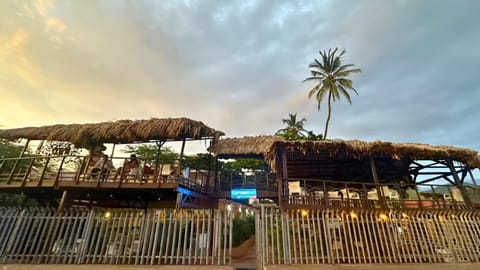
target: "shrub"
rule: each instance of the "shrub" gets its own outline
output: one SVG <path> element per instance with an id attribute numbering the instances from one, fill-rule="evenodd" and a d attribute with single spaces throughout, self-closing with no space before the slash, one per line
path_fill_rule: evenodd
<path id="1" fill-rule="evenodd" d="M 233 225 L 232 231 L 233 229 L 232 236 L 232 244 L 234 247 L 238 246 L 251 237 L 255 232 L 255 221 L 254 217 L 250 216 L 249 217 L 243 218 L 234 218 L 233 220 L 232 227 Z"/>

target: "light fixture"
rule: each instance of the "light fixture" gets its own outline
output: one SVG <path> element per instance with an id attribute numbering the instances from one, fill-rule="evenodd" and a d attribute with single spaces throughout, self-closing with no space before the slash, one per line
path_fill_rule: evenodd
<path id="1" fill-rule="evenodd" d="M 385 214 L 380 214 L 379 217 L 380 221 L 387 221 L 388 220 L 388 216 Z"/>

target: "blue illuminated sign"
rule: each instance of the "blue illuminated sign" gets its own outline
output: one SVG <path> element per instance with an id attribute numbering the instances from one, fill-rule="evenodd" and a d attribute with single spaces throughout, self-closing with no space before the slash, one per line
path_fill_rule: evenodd
<path id="1" fill-rule="evenodd" d="M 256 197 L 256 189 L 232 189 L 231 192 L 231 198 L 234 199 L 248 199 L 254 197 Z"/>

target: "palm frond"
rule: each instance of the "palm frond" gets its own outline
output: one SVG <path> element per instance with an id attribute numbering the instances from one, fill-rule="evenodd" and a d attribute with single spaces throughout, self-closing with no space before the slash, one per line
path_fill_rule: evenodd
<path id="1" fill-rule="evenodd" d="M 337 76 L 338 74 L 339 73 L 340 73 L 348 69 L 349 68 L 354 67 L 354 65 L 352 64 L 347 64 L 345 65 L 341 65 L 335 70 L 334 75 Z"/>
<path id="2" fill-rule="evenodd" d="M 351 80 L 347 78 L 338 78 L 337 81 L 337 83 L 342 85 L 343 87 L 348 88 L 348 89 L 353 88 L 353 84 L 352 80 Z"/>
<path id="3" fill-rule="evenodd" d="M 339 90 L 340 88 L 340 93 L 342 93 L 342 94 L 347 100 L 351 105 L 352 103 L 351 98 L 347 90 L 340 84 L 338 86 Z"/>
<path id="4" fill-rule="evenodd" d="M 330 84 L 330 91 L 332 94 L 332 100 L 335 101 L 339 99 L 340 99 L 340 94 L 339 94 L 337 86 L 335 82 L 331 81 Z"/>
<path id="5" fill-rule="evenodd" d="M 309 91 L 308 96 L 308 98 L 310 98 L 318 91 L 323 87 L 323 83 L 321 83 L 317 85 Z"/>
<path id="6" fill-rule="evenodd" d="M 322 87 L 318 90 L 316 94 L 317 106 L 317 110 L 320 110 L 320 106 L 321 102 L 325 96 L 328 91 L 328 87 L 324 84 L 322 84 Z"/>

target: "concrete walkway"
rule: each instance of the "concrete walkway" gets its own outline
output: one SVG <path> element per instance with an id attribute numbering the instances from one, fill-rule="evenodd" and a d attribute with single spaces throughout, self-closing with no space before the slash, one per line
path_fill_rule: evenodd
<path id="1" fill-rule="evenodd" d="M 255 245 L 253 245 L 246 254 L 240 257 L 236 258 L 232 258 L 232 263 L 233 269 L 239 269 L 237 270 L 246 269 L 256 269 L 256 265 L 257 261 L 256 262 L 257 256 L 255 248 Z"/>

